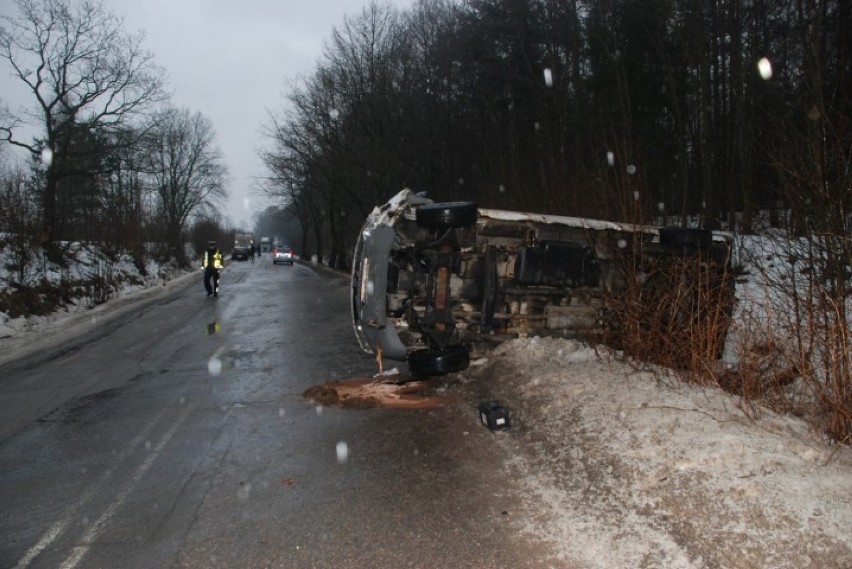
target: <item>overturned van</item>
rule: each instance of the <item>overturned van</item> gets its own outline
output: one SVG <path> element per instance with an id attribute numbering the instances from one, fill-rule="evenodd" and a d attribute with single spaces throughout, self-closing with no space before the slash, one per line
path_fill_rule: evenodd
<path id="1" fill-rule="evenodd" d="M 659 228 L 588 219 L 479 208 L 471 202 L 437 203 L 406 189 L 368 215 L 355 249 L 351 285 L 352 317 L 356 336 L 362 348 L 377 357 L 406 362 L 413 378 L 459 372 L 468 366 L 472 348 L 480 343 L 527 335 L 577 336 L 618 332 L 612 313 L 622 292 L 633 287 L 672 286 L 654 280 L 654 267 L 671 259 L 700 254 L 703 266 L 711 267 L 711 272 L 722 272 L 730 260 L 731 236 L 703 229 Z"/>

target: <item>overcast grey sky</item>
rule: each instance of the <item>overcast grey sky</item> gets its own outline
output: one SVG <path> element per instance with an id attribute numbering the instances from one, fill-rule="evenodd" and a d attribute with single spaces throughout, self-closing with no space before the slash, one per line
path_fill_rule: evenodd
<path id="1" fill-rule="evenodd" d="M 321 55 L 323 42 L 329 38 L 333 27 L 341 25 L 345 15 L 357 15 L 369 0 L 104 0 L 105 8 L 124 18 L 125 31 L 145 30 L 145 47 L 155 54 L 156 63 L 167 70 L 174 104 L 201 112 L 211 120 L 216 131 L 218 143 L 231 174 L 231 197 L 224 212 L 234 223 L 250 226 L 252 213 L 268 204 L 254 193 L 255 180 L 265 173 L 256 151 L 264 142 L 261 137 L 262 125 L 269 109 L 276 110 L 283 107 L 286 86 L 301 75 L 310 74 Z M 4 67 L 0 76 L 0 96 L 12 106 L 10 79 Z M 7 15 L 14 12 L 13 0 L 0 0 L 0 13 Z M 393 3 L 400 7 L 411 6 L 411 0 L 397 0 Z"/>

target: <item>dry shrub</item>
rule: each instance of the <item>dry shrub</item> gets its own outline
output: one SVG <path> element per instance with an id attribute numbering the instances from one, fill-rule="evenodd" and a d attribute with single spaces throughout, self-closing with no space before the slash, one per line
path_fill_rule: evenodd
<path id="1" fill-rule="evenodd" d="M 748 273 L 742 278 L 724 265 L 697 255 L 662 257 L 653 262 L 625 263 L 626 287 L 610 304 L 618 307 L 613 314 L 613 342 L 630 358 L 663 366 L 661 380 L 670 381 L 672 376 L 667 370 L 677 370 L 679 379 L 705 385 L 715 384 L 741 397 L 745 412 L 756 415 L 762 406 L 801 416 L 835 441 L 852 444 L 852 253 L 849 235 L 820 235 L 804 238 L 782 237 L 753 239 L 741 254 Z"/>
<path id="2" fill-rule="evenodd" d="M 852 260 L 841 261 L 851 250 L 849 237 L 820 235 L 804 238 L 793 238 L 784 234 L 771 238 L 764 238 L 750 260 L 750 294 L 746 295 L 738 308 L 734 330 L 736 349 L 734 353 L 736 384 L 742 386 L 743 396 L 760 402 L 780 411 L 788 411 L 804 417 L 834 440 L 848 444 L 852 442 L 852 346 L 850 342 L 852 291 L 849 272 Z"/>
<path id="3" fill-rule="evenodd" d="M 733 276 L 726 268 L 697 253 L 691 256 L 675 256 L 659 259 L 638 269 L 627 279 L 628 285 L 619 302 L 620 344 L 626 356 L 687 372 L 690 377 L 701 383 L 711 383 L 717 360 L 721 356 L 734 305 Z"/>
<path id="4" fill-rule="evenodd" d="M 814 411 L 810 419 L 836 441 L 852 445 L 852 346 L 850 340 L 852 325 L 852 196 L 852 123 L 848 104 L 837 106 L 835 100 L 822 98 L 830 91 L 816 81 L 811 84 L 812 108 L 821 111 L 808 114 L 808 123 L 781 123 L 769 153 L 774 157 L 773 168 L 778 175 L 780 196 L 789 209 L 788 224 L 772 240 L 764 240 L 760 258 L 752 262 L 753 277 L 759 280 L 766 292 L 767 317 L 755 321 L 752 336 L 771 335 L 777 338 L 775 345 L 793 367 Z"/>

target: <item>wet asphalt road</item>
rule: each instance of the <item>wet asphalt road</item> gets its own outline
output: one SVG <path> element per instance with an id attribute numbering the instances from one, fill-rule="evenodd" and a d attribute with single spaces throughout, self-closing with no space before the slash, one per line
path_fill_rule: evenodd
<path id="1" fill-rule="evenodd" d="M 301 397 L 306 388 L 326 381 L 374 374 L 374 361 L 360 351 L 350 329 L 346 278 L 304 265 L 273 266 L 267 257 L 256 263 L 233 264 L 225 269 L 219 299 L 206 298 L 200 280 L 168 297 L 149 303 L 46 355 L 5 365 L 0 380 L 0 397 L 6 406 L 0 421 L 0 568 L 304 568 L 441 568 L 548 567 L 544 552 L 521 530 L 532 515 L 519 500 L 508 457 L 489 442 L 508 433 L 490 433 L 478 424 L 471 404 L 451 398 L 446 406 L 429 410 L 321 408 Z"/>

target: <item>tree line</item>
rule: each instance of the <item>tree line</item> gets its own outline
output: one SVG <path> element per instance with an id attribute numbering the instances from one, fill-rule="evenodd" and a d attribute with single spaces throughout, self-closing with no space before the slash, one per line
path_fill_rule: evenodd
<path id="1" fill-rule="evenodd" d="M 472 200 L 483 206 L 631 221 L 658 220 L 751 230 L 763 211 L 774 211 L 773 224 L 783 221 L 798 230 L 843 230 L 852 204 L 850 185 L 850 89 L 852 85 L 852 13 L 849 0 L 420 0 L 403 11 L 375 1 L 334 29 L 314 72 L 291 85 L 281 110 L 270 114 L 264 159 L 269 171 L 268 193 L 279 198 L 302 223 L 305 247 L 341 266 L 347 264 L 359 224 L 371 208 L 406 186 L 439 200 Z"/>
<path id="2" fill-rule="evenodd" d="M 15 0 L 15 12 L 0 21 L 0 64 L 27 93 L 30 103 L 20 110 L 0 106 L 0 138 L 5 155 L 12 146 L 25 150 L 30 161 L 21 167 L 4 160 L 0 190 L 0 229 L 16 240 L 17 248 L 41 244 L 53 260 L 62 259 L 62 244 L 72 241 L 93 241 L 114 252 L 130 251 L 141 262 L 146 244 L 156 244 L 162 257 L 185 263 L 184 246 L 190 222 L 213 211 L 208 207 L 225 196 L 228 173 L 216 144 L 212 122 L 199 112 L 171 105 L 166 90 L 166 72 L 156 65 L 153 54 L 143 48 L 143 33 L 127 33 L 120 18 L 106 9 L 100 0 Z"/>

